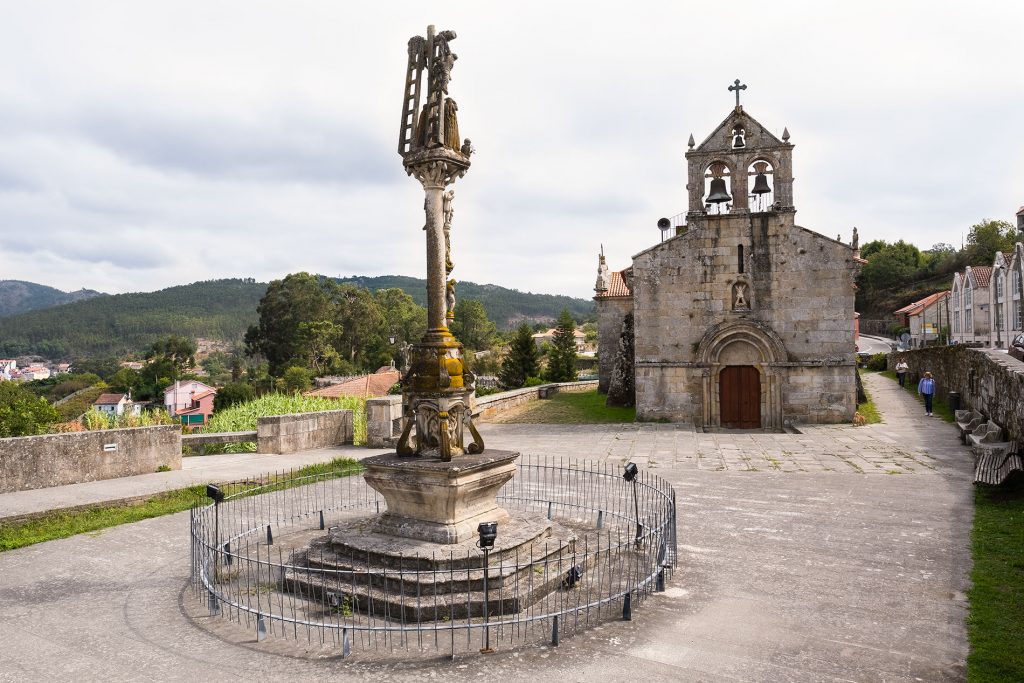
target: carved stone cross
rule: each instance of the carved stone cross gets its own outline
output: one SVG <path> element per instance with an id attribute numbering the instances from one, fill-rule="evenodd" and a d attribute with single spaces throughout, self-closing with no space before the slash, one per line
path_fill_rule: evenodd
<path id="1" fill-rule="evenodd" d="M 736 107 L 740 107 L 740 91 L 747 89 L 747 85 L 743 84 L 742 86 L 739 79 L 736 79 L 733 85 L 728 88 L 729 91 L 735 91 L 736 95 Z"/>

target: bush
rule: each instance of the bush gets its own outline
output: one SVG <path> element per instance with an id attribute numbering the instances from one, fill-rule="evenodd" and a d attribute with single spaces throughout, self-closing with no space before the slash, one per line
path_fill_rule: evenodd
<path id="1" fill-rule="evenodd" d="M 888 354 L 884 353 L 877 353 L 870 357 L 867 362 L 867 369 L 877 371 L 884 371 L 887 367 L 887 358 Z"/>
<path id="2" fill-rule="evenodd" d="M 227 384 L 217 391 L 214 402 L 214 408 L 215 412 L 222 411 L 232 406 L 254 400 L 257 395 L 253 386 L 245 382 L 232 382 Z"/>
<path id="3" fill-rule="evenodd" d="M 360 397 L 341 397 L 336 399 L 310 396 L 279 394 L 267 394 L 255 400 L 240 404 L 214 414 L 202 432 L 207 433 L 242 431 L 256 431 L 259 417 L 343 409 L 353 409 L 354 439 L 356 444 L 364 443 L 366 436 L 366 418 L 365 399 Z M 218 446 L 207 446 L 208 452 L 255 452 L 256 444 L 252 442 L 247 442 Z"/>
<path id="4" fill-rule="evenodd" d="M 536 377 L 528 377 L 525 382 L 523 386 L 528 387 L 538 386 L 549 383 L 543 379 Z"/>

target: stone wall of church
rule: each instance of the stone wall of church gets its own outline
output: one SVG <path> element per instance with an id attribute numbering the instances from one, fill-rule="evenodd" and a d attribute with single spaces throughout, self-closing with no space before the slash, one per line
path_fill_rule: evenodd
<path id="1" fill-rule="evenodd" d="M 851 422 L 856 409 L 856 370 L 854 366 L 843 365 L 839 366 L 805 367 L 791 367 L 787 369 L 785 384 L 782 389 L 783 399 L 783 418 L 796 424 L 813 424 Z"/>
<path id="2" fill-rule="evenodd" d="M 622 327 L 623 318 L 633 310 L 633 299 L 630 297 L 596 298 L 598 337 L 598 371 L 599 377 L 598 392 L 607 393 Z"/>
<path id="3" fill-rule="evenodd" d="M 637 255 L 633 263 L 633 286 L 635 310 L 638 418 L 645 419 L 665 418 L 700 423 L 704 419 L 702 389 L 693 366 L 707 361 L 696 356 L 703 340 L 721 325 L 740 323 L 768 327 L 784 348 L 783 357 L 759 359 L 777 369 L 772 374 L 782 382 L 781 397 L 769 406 L 776 412 L 771 422 L 839 422 L 851 420 L 856 407 L 854 364 L 854 281 L 858 267 L 851 247 L 794 225 L 792 212 L 701 217 L 692 221 L 689 231 Z"/>

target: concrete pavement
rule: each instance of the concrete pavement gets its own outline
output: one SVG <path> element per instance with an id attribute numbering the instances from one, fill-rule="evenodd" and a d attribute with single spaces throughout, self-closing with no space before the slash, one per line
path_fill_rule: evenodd
<path id="1" fill-rule="evenodd" d="M 168 516 L 0 554 L 0 626 L 5 634 L 0 680 L 188 680 L 244 677 L 260 680 L 473 680 L 538 681 L 963 681 L 967 644 L 964 624 L 973 498 L 969 452 L 958 444 L 954 429 L 924 411 L 892 382 L 873 374 L 865 379 L 887 422 L 874 426 L 808 428 L 803 435 L 702 434 L 670 425 L 485 425 L 488 447 L 616 461 L 640 460 L 677 486 L 679 509 L 680 565 L 666 593 L 653 596 L 635 612 L 633 622 L 613 622 L 563 641 L 559 648 L 500 648 L 493 656 L 409 659 L 381 665 L 355 655 L 343 662 L 332 649 L 273 638 L 257 644 L 252 633 L 224 620 L 191 616 L 190 596 L 182 591 L 188 575 L 186 515 Z"/>

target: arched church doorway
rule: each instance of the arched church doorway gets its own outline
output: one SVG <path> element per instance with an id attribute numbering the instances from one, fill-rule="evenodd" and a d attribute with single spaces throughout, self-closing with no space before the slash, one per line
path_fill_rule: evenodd
<path id="1" fill-rule="evenodd" d="M 755 366 L 743 365 L 724 367 L 720 372 L 719 385 L 720 409 L 720 420 L 723 428 L 753 429 L 762 428 L 760 409 L 761 405 L 760 374 Z"/>

